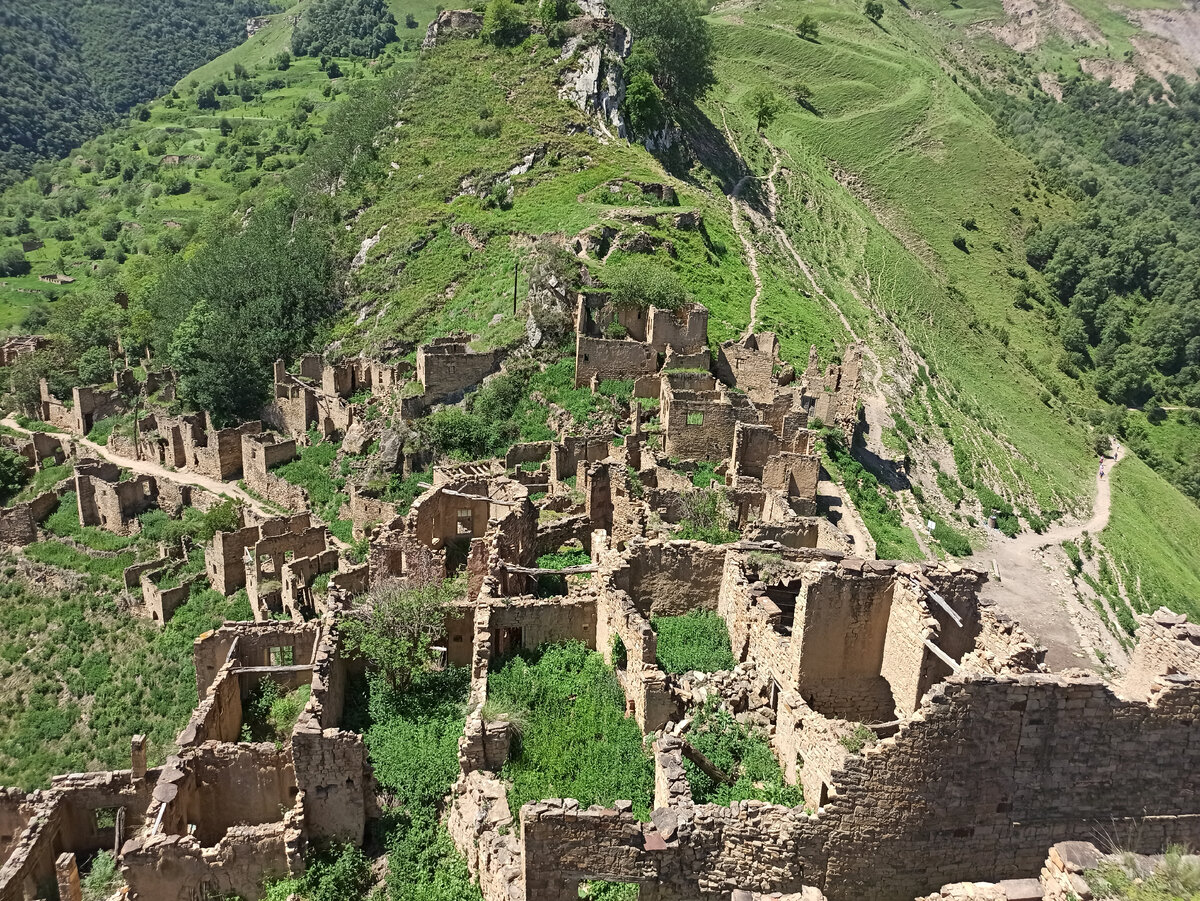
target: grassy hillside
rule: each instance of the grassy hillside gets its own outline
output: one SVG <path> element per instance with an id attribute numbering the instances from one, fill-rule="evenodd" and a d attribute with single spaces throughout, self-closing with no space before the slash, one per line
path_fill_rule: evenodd
<path id="1" fill-rule="evenodd" d="M 1072 216 L 1073 202 L 1047 188 L 1034 165 L 1008 145 L 979 104 L 979 89 L 948 62 L 947 31 L 890 4 L 877 27 L 849 0 L 809 3 L 777 2 L 722 4 L 711 17 L 718 37 L 720 83 L 704 107 L 711 122 L 724 125 L 760 183 L 777 165 L 778 222 L 815 277 L 811 284 L 780 240 L 758 231 L 759 257 L 803 294 L 799 302 L 768 289 L 758 310 L 764 324 L 781 327 L 785 353 L 802 361 L 810 328 L 789 335 L 788 324 L 820 319 L 818 330 L 838 330 L 838 314 L 878 352 L 893 426 L 881 438 L 894 455 L 911 455 L 910 473 L 949 521 L 967 532 L 985 505 L 974 500 L 981 489 L 1001 494 L 1033 526 L 1061 511 L 1085 511 L 1095 459 L 1090 423 L 1104 408 L 1090 388 L 1060 371 L 1055 311 L 1045 305 L 1042 279 L 1025 262 L 1024 236 L 1036 225 Z M 1200 512 L 1161 479 L 1147 478 L 1134 489 L 1118 482 L 1118 517 L 1170 509 L 1171 521 L 1149 513 L 1119 539 L 1126 561 L 1148 552 L 1173 561 L 1163 569 L 1186 580 L 1200 575 L 1200 562 L 1174 539 L 1200 525 Z M 762 84 L 788 100 L 777 120 L 758 136 L 747 98 Z M 793 30 L 801 15 L 813 15 L 821 29 L 817 40 L 801 40 Z M 806 88 L 807 107 L 793 100 L 799 84 Z M 757 204 L 765 212 L 768 200 L 760 189 Z"/>

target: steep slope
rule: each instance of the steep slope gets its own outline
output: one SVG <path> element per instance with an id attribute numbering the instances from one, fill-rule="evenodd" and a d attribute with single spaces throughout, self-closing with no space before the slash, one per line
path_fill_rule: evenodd
<path id="1" fill-rule="evenodd" d="M 0 184 L 6 184 L 40 158 L 56 157 L 99 130 L 100 124 L 165 91 L 176 79 L 245 38 L 247 19 L 269 9 L 265 0 L 140 0 L 136 2 L 37 0 L 0 12 L 0 47 L 5 49 L 5 66 L 0 78 L 0 107 L 6 113 L 0 120 Z"/>

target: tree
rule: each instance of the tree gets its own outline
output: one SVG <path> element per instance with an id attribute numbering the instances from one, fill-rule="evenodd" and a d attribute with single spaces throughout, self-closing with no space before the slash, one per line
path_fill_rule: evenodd
<path id="1" fill-rule="evenodd" d="M 6 503 L 23 488 L 26 482 L 29 469 L 28 461 L 22 456 L 7 448 L 0 448 L 0 503 Z"/>
<path id="2" fill-rule="evenodd" d="M 244 229 L 238 217 L 223 224 L 194 254 L 174 260 L 138 304 L 137 318 L 151 324 L 150 342 L 156 353 L 168 357 L 179 376 L 181 398 L 194 408 L 208 410 L 221 422 L 254 416 L 269 395 L 274 360 L 291 357 L 308 347 L 319 326 L 336 308 L 337 294 L 329 221 L 299 207 L 292 196 L 279 196 L 256 209 Z"/>
<path id="3" fill-rule="evenodd" d="M 645 136 L 661 128 L 666 119 L 665 96 L 648 72 L 639 71 L 630 78 L 627 84 L 625 96 L 625 109 L 632 132 L 636 135 Z"/>
<path id="4" fill-rule="evenodd" d="M 818 38 L 819 32 L 819 27 L 815 18 L 810 15 L 804 15 L 796 26 L 796 32 L 798 36 L 806 40 L 814 41 Z"/>
<path id="5" fill-rule="evenodd" d="M 616 0 L 613 5 L 614 14 L 633 34 L 636 51 L 638 44 L 655 63 L 651 67 L 656 82 L 673 103 L 693 102 L 703 97 L 716 82 L 714 67 L 715 51 L 710 28 L 703 16 L 707 10 L 696 0 Z"/>
<path id="6" fill-rule="evenodd" d="M 487 42 L 500 46 L 515 44 L 522 38 L 526 25 L 524 17 L 511 0 L 490 0 L 484 14 L 481 37 Z"/>
<path id="7" fill-rule="evenodd" d="M 792 94 L 793 98 L 797 104 L 815 114 L 817 111 L 812 101 L 813 96 L 813 92 L 809 86 L 802 82 L 797 82 L 792 87 Z"/>
<path id="8" fill-rule="evenodd" d="M 431 664 L 433 642 L 444 634 L 446 616 L 449 605 L 465 596 L 465 580 L 460 578 L 413 587 L 398 578 L 385 581 L 358 600 L 356 607 L 339 619 L 339 630 L 349 653 L 364 660 L 383 675 L 392 689 L 403 692 L 415 677 Z"/>
<path id="9" fill-rule="evenodd" d="M 29 274 L 31 267 L 21 247 L 11 247 L 0 250 L 0 276 L 19 276 Z"/>
<path id="10" fill-rule="evenodd" d="M 756 118 L 758 130 L 761 131 L 768 127 L 775 120 L 782 108 L 782 103 L 776 94 L 766 86 L 760 86 L 750 93 L 747 103 Z"/>
<path id="11" fill-rule="evenodd" d="M 111 381 L 113 374 L 113 365 L 108 349 L 100 346 L 93 346 L 78 356 L 77 365 L 78 374 L 81 384 L 86 385 L 102 384 Z"/>
<path id="12" fill-rule="evenodd" d="M 609 289 L 610 299 L 619 308 L 647 308 L 651 306 L 661 309 L 674 309 L 691 301 L 691 297 L 674 272 L 655 263 L 630 260 L 604 273 L 604 280 Z"/>
<path id="13" fill-rule="evenodd" d="M 418 22 L 414 14 L 408 13 L 405 18 L 405 26 L 410 29 L 414 29 L 418 27 Z"/>
<path id="14" fill-rule="evenodd" d="M 884 13 L 884 8 L 882 4 L 879 0 L 867 0 L 864 9 L 865 15 L 874 23 L 878 25 Z"/>

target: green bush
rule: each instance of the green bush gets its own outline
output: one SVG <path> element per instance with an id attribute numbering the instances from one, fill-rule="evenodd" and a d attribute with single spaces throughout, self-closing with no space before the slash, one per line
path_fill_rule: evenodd
<path id="1" fill-rule="evenodd" d="M 676 273 L 658 264 L 639 260 L 630 260 L 606 269 L 603 277 L 612 301 L 617 307 L 646 309 L 652 306 L 662 309 L 676 309 L 692 300 Z"/>
<path id="2" fill-rule="evenodd" d="M 735 801 L 758 800 L 795 807 L 805 803 L 801 787 L 786 785 L 779 766 L 764 736 L 738 723 L 728 711 L 719 708 L 715 700 L 710 699 L 696 714 L 685 739 L 718 769 L 732 778 L 731 783 L 717 782 L 685 758 L 683 763 L 695 802 L 727 805 Z"/>
<path id="3" fill-rule="evenodd" d="M 585 807 L 594 804 L 610 805 L 617 800 L 631 800 L 636 817 L 647 819 L 653 800 L 653 765 L 635 721 L 625 716 L 625 696 L 614 675 L 601 656 L 577 641 L 521 653 L 489 676 L 488 698 L 512 710 L 527 711 L 520 741 L 503 767 L 502 776 L 512 782 L 508 803 L 515 818 L 524 802 L 552 797 L 574 797 Z"/>
<path id="4" fill-rule="evenodd" d="M 656 661 L 659 667 L 669 674 L 679 674 L 690 671 L 713 672 L 731 670 L 737 663 L 732 654 L 730 639 L 724 620 L 714 612 L 696 610 L 680 616 L 665 616 L 652 619 L 652 626 L 657 635 L 657 650 Z"/>
<path id="5" fill-rule="evenodd" d="M 1020 530 L 1019 521 L 1011 504 L 984 484 L 978 484 L 975 489 L 986 517 L 992 515 L 992 511 L 997 511 L 997 529 L 1010 538 L 1015 536 Z"/>

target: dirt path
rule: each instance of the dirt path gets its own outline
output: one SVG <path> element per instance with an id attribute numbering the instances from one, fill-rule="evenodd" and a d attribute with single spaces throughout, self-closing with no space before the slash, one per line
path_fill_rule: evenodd
<path id="1" fill-rule="evenodd" d="M 995 603 L 999 610 L 1015 619 L 1041 644 L 1047 648 L 1047 664 L 1053 671 L 1074 667 L 1096 668 L 1096 663 L 1082 652 L 1084 631 L 1092 628 L 1093 611 L 1079 609 L 1069 573 L 1064 568 L 1065 557 L 1054 549 L 1064 541 L 1077 541 L 1085 531 L 1094 536 L 1108 525 L 1111 507 L 1111 470 L 1118 464 L 1106 459 L 1103 479 L 1097 469 L 1093 513 L 1085 523 L 1053 527 L 1043 534 L 1024 533 L 1011 540 L 993 532 L 988 548 L 977 551 L 969 562 L 994 572 L 980 596 Z M 1118 445 L 1115 450 L 1118 461 L 1124 458 L 1126 450 Z M 998 569 L 999 581 L 994 577 Z"/>
<path id="2" fill-rule="evenodd" d="M 731 208 L 731 219 L 734 230 L 745 251 L 747 260 L 755 286 L 755 292 L 750 302 L 749 320 L 745 335 L 753 334 L 757 315 L 758 304 L 764 290 L 758 262 L 757 249 L 746 233 L 745 225 L 742 219 L 743 209 L 749 210 L 741 199 L 741 194 L 748 182 L 762 178 L 748 173 L 740 179 L 728 197 Z M 728 124 L 723 106 L 722 115 L 724 129 L 728 141 L 735 154 L 744 167 L 748 168 Z"/>
<path id="3" fill-rule="evenodd" d="M 189 471 L 173 471 L 153 462 L 129 458 L 113 453 L 109 448 L 97 444 L 86 438 L 70 435 L 70 440 L 99 457 L 134 473 L 150 475 L 179 483 L 203 488 L 216 494 L 229 496 L 241 502 L 266 519 L 278 514 L 269 510 L 258 500 L 233 483 L 229 483 Z M 4 425 L 27 435 L 33 434 L 9 417 L 0 421 Z"/>

